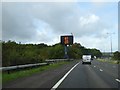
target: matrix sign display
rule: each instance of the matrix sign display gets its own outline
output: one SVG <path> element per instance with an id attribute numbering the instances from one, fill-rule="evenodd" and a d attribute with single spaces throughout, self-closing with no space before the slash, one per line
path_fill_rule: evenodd
<path id="1" fill-rule="evenodd" d="M 74 44 L 73 43 L 73 35 L 67 35 L 65 36 L 61 36 L 61 44 L 68 45 Z"/>

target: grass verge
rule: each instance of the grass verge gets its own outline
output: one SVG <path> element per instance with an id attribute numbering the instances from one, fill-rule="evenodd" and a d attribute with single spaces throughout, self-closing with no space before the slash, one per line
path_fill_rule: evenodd
<path id="1" fill-rule="evenodd" d="M 101 59 L 97 59 L 98 61 L 111 63 L 114 64 L 120 64 L 120 63 L 117 63 L 119 62 L 115 60 L 111 60 Z"/>
<path id="2" fill-rule="evenodd" d="M 36 73 L 39 73 L 46 70 L 57 68 L 63 65 L 71 63 L 72 62 L 67 62 L 63 61 L 65 62 L 60 62 L 52 64 L 46 66 L 42 66 L 40 67 L 27 70 L 24 70 L 13 72 L 9 74 L 6 72 L 2 73 L 2 83 L 4 84 L 8 82 L 12 81 L 16 79 L 29 76 Z"/>

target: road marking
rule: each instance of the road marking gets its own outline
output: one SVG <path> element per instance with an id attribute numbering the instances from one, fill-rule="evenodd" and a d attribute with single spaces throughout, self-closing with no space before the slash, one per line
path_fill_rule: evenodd
<path id="1" fill-rule="evenodd" d="M 119 78 L 118 80 L 117 78 L 116 81 L 120 82 Z"/>
<path id="2" fill-rule="evenodd" d="M 51 90 L 55 90 L 63 81 L 70 73 L 79 63 L 75 64 L 77 65 L 73 65 L 75 66 L 71 68 L 60 80 L 53 86 Z"/>
<path id="3" fill-rule="evenodd" d="M 116 66 L 113 66 L 113 68 L 116 68 Z"/>
<path id="4" fill-rule="evenodd" d="M 104 70 L 100 69 L 101 72 Z"/>

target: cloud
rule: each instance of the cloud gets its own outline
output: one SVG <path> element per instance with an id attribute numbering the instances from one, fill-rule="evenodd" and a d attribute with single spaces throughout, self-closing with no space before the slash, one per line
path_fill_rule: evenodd
<path id="1" fill-rule="evenodd" d="M 96 23 L 99 19 L 99 17 L 93 14 L 94 15 L 89 15 L 89 16 L 85 18 L 83 17 L 80 18 L 80 22 L 82 22 L 81 25 L 82 26 L 92 23 Z"/>
<path id="2" fill-rule="evenodd" d="M 2 3 L 0 1 L 0 40 L 2 40 Z"/>
<path id="3" fill-rule="evenodd" d="M 64 17 L 67 17 L 71 11 L 72 7 L 68 5 L 67 6 L 62 3 L 61 2 L 60 6 L 58 3 L 38 3 L 40 4 L 34 3 L 3 3 L 3 11 L 2 9 L 3 21 L 2 23 L 3 27 L 3 39 L 6 40 L 11 39 L 15 39 L 21 41 L 27 42 L 29 41 L 33 41 L 37 39 L 35 38 L 40 38 L 44 40 L 46 38 L 47 41 L 47 37 L 44 37 L 42 36 L 45 34 L 47 35 L 51 30 L 48 30 L 51 28 L 46 29 L 46 27 L 44 25 L 40 27 L 45 30 L 39 30 L 37 29 L 41 26 L 35 27 L 37 26 L 33 23 L 38 22 L 33 19 L 38 19 L 38 21 L 43 21 L 43 22 L 39 24 L 45 23 L 52 27 L 52 29 L 53 29 L 55 34 L 65 30 L 64 27 L 64 20 L 62 19 L 67 19 Z M 63 6 L 61 9 L 61 5 Z M 49 37 L 50 41 L 52 38 L 50 39 Z M 47 33 L 44 32 L 49 32 Z"/>
<path id="4" fill-rule="evenodd" d="M 26 10 L 21 9 L 20 7 L 15 5 L 15 3 L 3 3 L 2 14 L 2 20 L 3 18 L 2 22 L 3 36 L 3 41 L 4 39 L 6 40 L 11 39 L 15 40 L 14 39 L 18 40 L 22 40 L 26 41 L 33 38 L 33 35 L 37 33 L 35 32 L 34 31 L 35 27 L 33 26 L 31 17 L 28 15 L 27 14 L 25 11 Z"/>
<path id="5" fill-rule="evenodd" d="M 93 47 L 99 47 L 99 45 L 101 42 L 101 40 L 99 38 L 103 37 L 105 35 L 104 33 L 108 32 L 109 28 L 111 28 L 111 26 L 110 26 L 103 21 L 100 16 L 94 13 L 85 13 L 83 14 L 80 7 L 81 7 L 81 5 L 75 2 L 71 3 L 65 3 L 49 2 L 45 2 L 47 3 L 42 2 L 34 3 L 36 2 L 29 3 L 21 2 L 23 3 L 17 2 L 19 3 L 6 3 L 4 2 L 2 8 L 3 6 L 2 13 L 3 19 L 2 23 L 3 29 L 3 40 L 7 40 L 11 39 L 16 41 L 20 41 L 23 43 L 41 43 L 54 44 L 60 42 L 60 35 L 68 34 L 73 33 L 77 41 L 82 43 L 86 45 L 89 43 L 93 43 L 93 44 L 90 45 Z M 84 39 L 87 39 L 87 42 L 85 43 L 86 40 Z M 95 40 L 94 44 L 93 42 L 93 40 Z"/>

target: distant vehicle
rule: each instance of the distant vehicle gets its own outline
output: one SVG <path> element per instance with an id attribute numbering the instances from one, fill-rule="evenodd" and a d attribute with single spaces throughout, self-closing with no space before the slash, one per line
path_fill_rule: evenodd
<path id="1" fill-rule="evenodd" d="M 83 55 L 82 58 L 82 64 L 87 63 L 91 64 L 91 55 Z"/>

